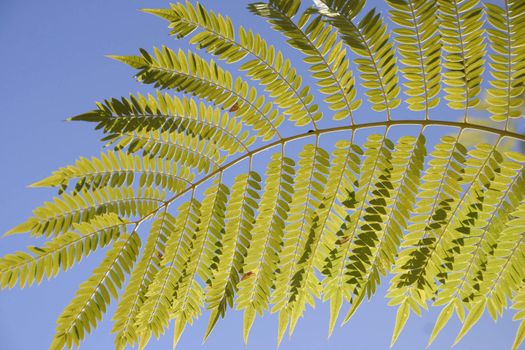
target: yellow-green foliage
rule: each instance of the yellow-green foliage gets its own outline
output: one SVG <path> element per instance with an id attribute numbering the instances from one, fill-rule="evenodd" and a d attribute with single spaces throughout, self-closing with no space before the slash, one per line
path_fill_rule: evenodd
<path id="1" fill-rule="evenodd" d="M 432 341 L 455 314 L 462 323 L 456 343 L 472 328 L 486 310 L 496 320 L 509 308 L 516 309 L 515 319 L 521 321 L 513 347 L 517 350 L 525 336 L 525 154 L 504 147 L 504 141 L 525 142 L 525 136 L 508 121 L 519 118 L 525 75 L 525 1 L 503 0 L 502 6 L 473 0 L 387 0 L 391 29 L 382 14 L 365 6 L 365 0 L 316 0 L 310 9 L 298 0 L 272 0 L 250 4 L 247 10 L 265 19 L 304 60 L 305 73 L 281 50 L 248 28 L 236 27 L 229 18 L 188 2 L 175 4 L 169 8 L 144 10 L 168 21 L 172 36 L 189 41 L 196 51 L 166 48 L 143 50 L 136 56 L 111 56 L 137 70 L 136 79 L 157 89 L 153 94 L 107 99 L 89 112 L 70 119 L 94 123 L 104 134 L 103 142 L 114 149 L 60 169 L 32 187 L 57 187 L 58 196 L 34 210 L 34 215 L 6 235 L 25 233 L 48 240 L 44 245 L 0 257 L 0 288 L 25 287 L 52 277 L 108 244 L 105 257 L 59 318 L 52 349 L 76 347 L 97 324 L 113 299 L 120 299 L 113 317 L 116 349 L 138 345 L 142 350 L 153 336 L 160 337 L 174 319 L 176 346 L 186 326 L 208 310 L 211 316 L 205 338 L 230 308 L 243 311 L 245 342 L 257 314 L 279 313 L 278 341 L 319 300 L 329 301 L 331 314 L 328 329 L 331 334 L 344 305 L 348 307 L 343 323 L 349 320 L 363 300 L 374 295 L 384 276 L 390 275 L 389 304 L 399 307 L 391 343 L 395 342 L 412 312 L 419 315 L 431 305 L 442 309 L 428 343 Z M 480 97 L 486 72 L 488 123 L 476 124 L 470 116 Z M 139 230 L 145 221 L 151 221 L 150 230 Z M 473 133 L 488 141 L 473 143 Z"/>

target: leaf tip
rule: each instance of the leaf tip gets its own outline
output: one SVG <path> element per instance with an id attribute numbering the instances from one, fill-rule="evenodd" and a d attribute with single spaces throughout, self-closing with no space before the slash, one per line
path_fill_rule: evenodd
<path id="1" fill-rule="evenodd" d="M 157 15 L 158 17 L 160 9 L 148 8 L 140 8 L 142 9 L 138 9 L 138 11 L 149 14 Z"/>
<path id="2" fill-rule="evenodd" d="M 338 318 L 342 304 L 342 293 L 338 292 L 335 296 L 335 297 L 331 299 L 330 304 L 330 316 L 328 334 L 328 338 L 330 338 L 333 333 L 334 328 Z"/>
<path id="3" fill-rule="evenodd" d="M 204 345 L 214 328 L 217 323 L 219 316 L 219 311 L 216 309 L 215 309 L 211 312 L 209 322 L 204 336 L 203 338 L 202 345 Z"/>
<path id="4" fill-rule="evenodd" d="M 173 350 L 175 350 L 179 342 L 186 325 L 186 321 L 185 319 L 183 320 L 177 319 L 175 320 L 174 333 L 172 347 Z"/>
<path id="5" fill-rule="evenodd" d="M 34 226 L 34 223 L 31 219 L 27 221 L 14 227 L 3 234 L 3 237 L 11 236 L 11 235 L 28 232 L 32 230 Z"/>
<path id="6" fill-rule="evenodd" d="M 400 306 L 398 309 L 396 317 L 396 321 L 393 332 L 391 341 L 390 348 L 392 348 L 405 326 L 410 315 L 410 308 L 407 300 L 405 300 Z"/>
<path id="7" fill-rule="evenodd" d="M 108 54 L 109 55 L 104 55 L 104 57 L 115 60 L 120 61 L 122 61 L 124 57 L 125 56 L 123 56 Z"/>
<path id="8" fill-rule="evenodd" d="M 247 308 L 244 313 L 243 330 L 243 341 L 245 346 L 247 346 L 248 342 L 249 334 L 255 318 L 255 310 L 252 308 Z"/>
<path id="9" fill-rule="evenodd" d="M 279 348 L 282 341 L 287 328 L 288 328 L 289 318 L 287 313 L 280 311 L 278 319 L 279 317 L 278 324 L 279 324 L 277 342 L 277 348 Z"/>

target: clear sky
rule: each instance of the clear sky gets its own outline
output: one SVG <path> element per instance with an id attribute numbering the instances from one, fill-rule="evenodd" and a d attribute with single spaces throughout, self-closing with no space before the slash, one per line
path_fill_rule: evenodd
<path id="1" fill-rule="evenodd" d="M 137 10 L 143 7 L 165 7 L 170 2 L 159 0 L 63 0 L 41 1 L 0 0 L 0 65 L 2 72 L 0 83 L 1 122 L 0 127 L 0 232 L 4 232 L 27 218 L 34 207 L 51 198 L 54 191 L 42 189 L 27 189 L 27 185 L 48 175 L 57 168 L 71 163 L 80 156 L 97 155 L 100 149 L 99 135 L 88 124 L 63 122 L 66 118 L 92 109 L 95 101 L 110 97 L 127 96 L 130 92 L 150 91 L 135 83 L 130 69 L 103 56 L 109 54 L 135 54 L 139 47 L 149 48 L 165 44 L 173 48 L 180 44 L 167 35 L 166 22 Z M 91 256 L 68 272 L 34 287 L 0 292 L 0 350 L 34 350 L 47 349 L 54 333 L 55 320 L 73 296 L 80 283 L 87 277 L 103 255 Z M 331 338 L 327 340 L 328 306 L 319 302 L 315 310 L 309 309 L 291 339 L 284 339 L 281 349 L 387 349 L 394 323 L 396 309 L 387 307 L 382 289 L 372 301 L 363 305 L 349 324 L 336 330 Z M 517 326 L 508 315 L 495 323 L 486 315 L 455 349 L 489 350 L 510 348 Z M 216 328 L 202 349 L 245 349 L 242 340 L 242 314 L 232 311 Z M 402 350 L 419 350 L 425 347 L 437 313 L 433 310 L 422 318 L 412 317 L 394 348 Z M 212 0 L 203 2 L 207 7 L 220 10 L 234 18 L 236 24 L 256 28 L 273 37 L 263 22 L 247 12 L 245 0 Z M 255 321 L 247 349 L 275 349 L 277 321 L 273 314 Z M 83 342 L 82 349 L 111 349 L 113 344 L 110 317 L 106 316 L 100 326 Z M 180 349 L 199 349 L 207 320 L 206 316 L 188 328 L 180 343 Z M 0 254 L 23 249 L 26 245 L 39 243 L 22 235 L 0 239 Z M 452 320 L 434 344 L 432 349 L 449 349 L 459 329 L 459 322 Z M 158 341 L 152 340 L 148 349 L 171 349 L 172 333 L 171 327 L 165 336 Z M 371 0 L 372 6 L 384 7 L 382 0 Z"/>

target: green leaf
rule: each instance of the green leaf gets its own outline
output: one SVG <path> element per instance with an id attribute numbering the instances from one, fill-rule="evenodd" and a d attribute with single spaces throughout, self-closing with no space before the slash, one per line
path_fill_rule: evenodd
<path id="1" fill-rule="evenodd" d="M 390 346 L 392 347 L 401 333 L 406 324 L 407 321 L 410 315 L 410 309 L 409 305 L 407 301 L 406 301 L 402 303 L 401 304 L 398 308 L 396 316 L 396 320 Z"/>
<path id="2" fill-rule="evenodd" d="M 480 319 L 485 309 L 486 305 L 486 301 L 481 301 L 474 305 L 466 318 L 460 331 L 455 340 L 453 345 L 457 344 L 467 333 Z"/>
<path id="3" fill-rule="evenodd" d="M 341 291 L 337 291 L 339 292 L 330 300 L 330 317 L 328 335 L 331 336 L 333 332 L 334 327 L 338 317 L 338 315 L 342 306 L 343 299 Z"/>
<path id="4" fill-rule="evenodd" d="M 243 339 L 246 346 L 248 344 L 248 340 L 249 334 L 254 322 L 256 314 L 255 310 L 253 308 L 249 308 L 244 312 L 243 325 Z"/>
<path id="5" fill-rule="evenodd" d="M 448 322 L 453 313 L 455 308 L 453 303 L 450 303 L 445 306 L 440 313 L 436 321 L 432 332 L 427 344 L 427 348 L 431 345 L 439 333 Z"/>
<path id="6" fill-rule="evenodd" d="M 512 346 L 512 350 L 517 350 L 525 338 L 525 321 L 522 321 L 516 333 L 515 339 Z"/>
<path id="7" fill-rule="evenodd" d="M 349 321 L 363 301 L 366 294 L 363 292 L 357 294 L 357 295 L 358 296 L 353 299 L 352 298 L 351 306 L 349 310 L 345 316 L 342 323 L 343 325 Z"/>

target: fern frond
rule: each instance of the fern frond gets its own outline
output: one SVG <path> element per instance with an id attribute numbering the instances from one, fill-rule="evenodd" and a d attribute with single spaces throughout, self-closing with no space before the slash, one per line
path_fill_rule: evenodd
<path id="1" fill-rule="evenodd" d="M 252 80 L 260 82 L 275 101 L 276 105 L 284 110 L 285 115 L 299 127 L 310 123 L 316 128 L 316 122 L 321 120 L 322 116 L 318 106 L 312 103 L 314 99 L 308 86 L 301 88 L 303 79 L 296 71 L 289 59 L 285 59 L 281 51 L 277 50 L 258 35 L 239 26 L 238 33 L 239 39 L 236 38 L 236 31 L 229 17 L 224 17 L 211 11 L 207 11 L 199 2 L 194 6 L 187 1 L 186 4 L 172 4 L 170 9 L 150 9 L 144 10 L 170 21 L 171 34 L 181 38 L 191 35 L 190 43 L 214 55 L 228 63 L 232 63 L 244 60 L 240 70 L 245 72 Z M 196 34 L 192 34 L 195 30 L 199 30 Z M 247 56 L 253 57 L 245 61 Z"/>
<path id="2" fill-rule="evenodd" d="M 483 14 L 482 8 L 478 7 L 479 0 L 438 0 L 438 14 L 440 21 L 440 29 L 443 45 L 443 66 L 446 70 L 443 74 L 443 82 L 448 86 L 444 88 L 449 109 L 465 110 L 465 119 L 469 109 L 479 104 L 479 97 L 484 69 L 486 43 L 484 43 Z"/>
<path id="3" fill-rule="evenodd" d="M 231 194 L 228 201 L 225 216 L 226 223 L 224 227 L 224 233 L 217 250 L 218 264 L 206 294 L 207 309 L 211 310 L 209 325 L 205 335 L 205 339 L 210 334 L 219 317 L 224 317 L 227 307 L 233 307 L 233 300 L 239 281 L 250 277 L 255 272 L 244 269 L 244 261 L 251 242 L 256 212 L 257 212 L 261 177 L 254 171 L 237 176 L 231 188 Z"/>
<path id="4" fill-rule="evenodd" d="M 317 145 L 307 144 L 299 154 L 298 168 L 294 182 L 294 190 L 291 200 L 283 237 L 283 246 L 280 252 L 280 259 L 278 267 L 278 273 L 275 279 L 275 289 L 271 296 L 273 305 L 272 312 L 279 312 L 279 319 L 285 321 L 285 328 L 280 325 L 278 339 L 282 339 L 283 333 L 291 319 L 290 333 L 293 329 L 293 325 L 302 314 L 304 302 L 313 303 L 313 298 L 303 301 L 297 299 L 300 290 L 305 285 L 311 288 L 310 281 L 305 280 L 305 270 L 300 268 L 304 254 L 308 254 L 310 240 L 308 238 L 315 224 L 312 219 L 314 211 L 319 205 L 322 198 L 322 190 L 326 180 L 325 173 L 329 167 L 328 158 L 328 153 Z M 293 313 L 295 302 L 301 303 L 298 313 Z M 315 294 L 320 295 L 319 288 L 312 290 Z"/>
<path id="5" fill-rule="evenodd" d="M 437 275 L 443 288 L 440 292 L 446 296 L 445 288 L 450 287 L 450 291 L 458 290 L 452 285 L 457 281 L 456 276 L 464 267 L 466 258 L 471 251 L 479 233 L 476 228 L 483 224 L 486 215 L 490 213 L 489 199 L 486 192 L 492 184 L 497 184 L 495 177 L 501 172 L 503 159 L 502 155 L 491 145 L 481 143 L 468 152 L 462 173 L 462 182 L 468 184 L 459 198 L 458 202 L 452 207 L 451 218 L 441 231 L 443 234 L 440 240 L 441 249 L 434 254 L 442 259 L 442 266 L 437 269 L 441 270 Z"/>
<path id="6" fill-rule="evenodd" d="M 292 19 L 297 13 L 302 2 L 298 0 L 272 0 L 267 3 L 254 3 L 249 5 L 248 9 L 255 14 L 268 19 L 274 29 L 288 38 L 288 44 L 306 56 L 304 60 L 309 66 L 312 77 L 318 80 L 317 85 L 321 94 L 329 95 L 323 100 L 329 104 L 330 109 L 336 112 L 333 116 L 334 121 L 349 118 L 353 122 L 352 112 L 361 106 L 360 100 L 356 99 L 355 80 L 349 67 L 349 62 L 346 56 L 346 52 L 341 42 L 337 40 L 337 35 L 330 26 L 324 25 L 318 17 L 310 21 L 311 13 L 307 11 L 302 13 L 297 24 Z"/>
<path id="7" fill-rule="evenodd" d="M 478 302 L 480 282 L 482 283 L 485 273 L 485 268 L 488 257 L 492 255 L 496 246 L 503 222 L 509 217 L 509 205 L 506 198 L 519 188 L 519 183 L 523 181 L 524 169 L 514 162 L 504 161 L 497 164 L 496 172 L 487 172 L 492 178 L 487 177 L 485 185 L 489 185 L 482 193 L 479 188 L 477 196 L 460 217 L 461 223 L 454 229 L 462 234 L 455 242 L 456 246 L 450 249 L 450 256 L 446 259 L 447 275 L 441 286 L 434 303 L 435 306 L 445 304 L 450 313 L 447 317 L 450 318 L 451 312 L 459 308 L 463 308 L 462 302 L 471 301 Z M 436 338 L 440 331 L 448 321 L 443 319 L 440 323 L 437 323 L 430 339 L 429 344 Z M 458 310 L 458 315 L 463 311 Z"/>
<path id="8" fill-rule="evenodd" d="M 411 111 L 424 111 L 428 120 L 429 109 L 439 106 L 440 99 L 438 95 L 441 89 L 440 85 L 441 71 L 441 45 L 440 38 L 437 34 L 438 28 L 436 0 L 388 0 L 388 4 L 393 8 L 390 12 L 392 21 L 401 27 L 393 30 L 396 35 L 394 39 L 398 43 L 397 48 L 401 57 L 400 61 L 405 67 L 400 69 L 407 83 L 403 84 L 406 88 L 405 93 L 408 97 L 405 101 Z"/>
<path id="9" fill-rule="evenodd" d="M 475 184 L 475 193 L 467 204 L 463 211 L 458 217 L 459 221 L 455 230 L 461 234 L 453 242 L 450 252 L 451 256 L 447 258 L 446 267 L 449 275 L 454 270 L 453 276 L 447 276 L 439 294 L 440 298 L 436 300 L 436 304 L 447 302 L 448 296 L 452 297 L 457 293 L 462 293 L 456 296 L 465 301 L 470 299 L 476 294 L 474 286 L 469 286 L 466 293 L 462 294 L 465 283 L 473 282 L 469 273 L 473 267 L 477 266 L 480 255 L 488 254 L 496 241 L 490 234 L 499 233 L 492 225 L 496 215 L 503 221 L 509 215 L 500 209 L 507 208 L 506 198 L 512 190 L 516 190 L 515 184 L 519 184 L 520 176 L 518 176 L 521 169 L 519 165 L 511 162 L 503 162 L 503 157 L 493 158 L 492 167 L 484 171 L 484 175 L 492 176 L 482 179 L 488 182 Z M 490 240 L 484 243 L 485 238 Z M 464 270 L 465 276 L 460 272 Z M 483 184 L 488 187 L 482 188 Z"/>
<path id="10" fill-rule="evenodd" d="M 71 118 L 74 121 L 84 121 L 96 123 L 96 129 L 101 129 L 108 135 L 103 140 L 115 143 L 123 134 L 135 132 L 159 131 L 166 132 L 177 132 L 196 137 L 200 140 L 208 140 L 221 150 L 225 151 L 229 154 L 233 154 L 245 149 L 255 141 L 255 137 L 250 137 L 249 132 L 243 132 L 243 125 L 234 118 L 230 118 L 228 113 L 222 113 L 220 108 L 213 108 L 203 103 L 197 103 L 194 99 L 184 96 L 183 99 L 156 91 L 156 96 L 150 95 L 145 96 L 140 94 L 132 95 L 128 98 L 106 100 L 102 103 L 97 103 L 97 109 Z"/>
<path id="11" fill-rule="evenodd" d="M 146 216 L 164 204 L 165 193 L 158 189 L 150 187 L 135 190 L 131 187 L 104 187 L 93 191 L 86 190 L 73 195 L 64 192 L 61 197 L 55 197 L 52 202 L 47 202 L 35 209 L 32 216 L 25 222 L 10 230 L 6 234 L 29 232 L 35 237 L 42 236 L 58 235 L 70 229 L 73 224 L 87 222 L 100 215 L 108 213 L 115 213 L 123 217 Z"/>
<path id="12" fill-rule="evenodd" d="M 159 214 L 153 223 L 140 260 L 130 276 L 130 280 L 124 291 L 114 315 L 114 325 L 112 332 L 117 334 L 115 341 L 116 348 L 123 349 L 126 344 L 134 345 L 137 336 L 133 327 L 140 309 L 144 301 L 147 290 L 160 270 L 162 257 L 165 253 L 165 246 L 175 227 L 175 218 L 168 213 L 164 212 Z"/>
<path id="13" fill-rule="evenodd" d="M 521 1 L 509 0 L 504 0 L 504 7 L 489 3 L 485 4 L 488 22 L 493 26 L 487 31 L 491 49 L 495 52 L 490 55 L 491 59 L 491 72 L 492 78 L 490 82 L 492 88 L 488 89 L 487 108 L 492 115 L 493 121 L 505 121 L 508 127 L 509 118 L 517 118 L 522 114 L 517 108 L 523 103 L 519 96 L 524 92 L 525 76 L 525 6 Z"/>
<path id="14" fill-rule="evenodd" d="M 394 264 L 398 246 L 403 239 L 403 232 L 407 229 L 411 211 L 416 201 L 417 191 L 421 181 L 420 175 L 424 168 L 424 162 L 426 154 L 425 137 L 421 135 L 417 139 L 410 137 L 402 137 L 395 146 L 391 161 L 392 165 L 391 177 L 393 183 L 397 183 L 392 192 L 392 203 L 389 208 L 385 223 L 384 245 L 377 252 L 377 258 L 379 258 L 377 269 L 384 275 L 390 271 L 390 267 Z"/>
<path id="15" fill-rule="evenodd" d="M 492 146 L 485 144 L 479 144 L 475 149 L 468 152 L 468 158 L 465 164 L 464 175 L 465 182 L 469 184 L 452 212 L 452 217 L 442 231 L 443 235 L 439 239 L 441 248 L 433 253 L 432 257 L 439 257 L 442 266 L 438 266 L 438 258 L 432 263 L 438 271 L 434 274 L 440 281 L 442 290 L 436 291 L 437 298 L 446 299 L 448 295 L 458 291 L 457 284 L 461 281 L 458 277 L 466 266 L 469 255 L 473 249 L 476 241 L 476 227 L 483 223 L 484 208 L 487 208 L 486 197 L 484 193 L 496 173 L 500 172 L 500 164 L 503 160 L 502 156 Z M 466 305 L 470 311 L 455 342 L 456 344 L 479 319 L 485 308 L 486 302 L 482 300 L 473 302 Z"/>
<path id="16" fill-rule="evenodd" d="M 459 282 L 458 276 L 465 267 L 467 258 L 473 247 L 469 242 L 476 239 L 474 235 L 470 237 L 471 231 L 475 229 L 477 216 L 483 215 L 484 198 L 482 193 L 490 183 L 490 177 L 497 171 L 502 158 L 494 147 L 486 144 L 480 144 L 476 149 L 469 151 L 467 157 L 452 154 L 458 161 L 464 161 L 464 165 L 459 178 L 455 181 L 447 179 L 441 183 L 450 187 L 451 191 L 444 190 L 445 196 L 432 200 L 431 219 L 427 218 L 425 222 L 420 221 L 409 228 L 409 237 L 419 237 L 417 241 L 404 241 L 421 248 L 407 248 L 411 256 L 405 263 L 404 269 L 408 269 L 408 277 L 403 281 L 396 280 L 397 284 L 409 286 L 404 295 L 395 295 L 392 303 L 409 301 L 413 310 L 419 314 L 420 307 L 426 308 L 426 300 L 430 298 L 433 293 L 439 293 L 436 289 L 436 279 L 445 286 L 440 297 L 446 298 L 447 294 L 457 292 L 453 284 Z M 485 303 L 482 301 L 473 306 L 472 310 L 483 311 Z M 452 189 L 462 182 L 468 185 L 460 196 L 460 188 Z M 467 320 L 457 341 L 468 331 Z M 468 316 L 474 321 L 476 313 Z M 423 200 L 417 210 L 421 212 Z M 418 289 L 415 294 L 413 288 Z"/>
<path id="17" fill-rule="evenodd" d="M 92 276 L 82 283 L 75 297 L 57 320 L 57 330 L 50 348 L 61 349 L 65 346 L 70 349 L 74 346 L 78 347 L 86 333 L 90 333 L 92 328 L 95 328 L 105 312 L 112 299 L 119 297 L 117 289 L 121 288 L 126 274 L 130 273 L 134 262 L 139 253 L 140 237 L 134 232 L 129 235 L 122 235 L 119 240 L 115 243 L 102 262 L 93 272 Z"/>
<path id="18" fill-rule="evenodd" d="M 142 156 L 150 158 L 158 158 L 173 162 L 183 167 L 188 167 L 196 170 L 200 173 L 206 174 L 217 169 L 221 163 L 223 163 L 227 156 L 222 154 L 215 143 L 206 141 L 197 137 L 177 132 L 163 132 L 154 130 L 148 131 L 141 130 L 133 133 L 122 134 L 119 140 L 115 142 L 115 149 L 127 148 L 128 152 L 135 153 L 142 151 Z"/>
<path id="19" fill-rule="evenodd" d="M 305 193 L 301 194 L 301 171 L 305 165 L 299 160 L 300 167 L 294 185 L 297 187 L 291 202 L 289 223 L 285 228 L 284 243 L 282 253 L 282 263 L 286 257 L 286 250 L 289 242 L 295 245 L 294 260 L 290 264 L 289 287 L 284 312 L 289 313 L 290 323 L 289 332 L 292 333 L 299 318 L 303 316 L 306 304 L 314 306 L 314 297 L 320 298 L 322 286 L 314 270 L 314 263 L 320 249 L 321 235 L 322 231 L 321 226 L 330 209 L 327 205 L 335 196 L 333 185 L 328 186 L 328 175 L 330 167 L 329 154 L 317 145 L 313 154 L 314 160 L 310 177 L 310 183 L 304 206 L 304 219 L 298 219 L 302 216 L 294 215 L 294 200 L 305 199 Z M 284 264 L 278 271 L 285 271 Z M 279 274 L 275 282 L 280 283 Z M 299 235 L 297 242 L 294 235 Z M 275 288 L 277 295 L 279 287 Z"/>
<path id="20" fill-rule="evenodd" d="M 349 242 L 348 260 L 345 267 L 346 283 L 355 287 L 365 286 L 369 295 L 373 293 L 379 275 L 366 276 L 365 272 L 371 267 L 371 260 L 376 250 L 384 232 L 384 219 L 388 211 L 387 207 L 398 184 L 392 181 L 393 166 L 392 161 L 392 153 L 394 146 L 391 141 L 379 137 L 376 139 L 370 138 L 365 144 L 366 149 L 363 176 L 366 171 L 370 171 L 371 177 L 365 193 L 367 197 L 367 205 L 358 209 L 355 221 L 352 230 L 348 232 L 352 238 Z M 365 279 L 370 279 L 367 283 L 363 283 Z"/>
<path id="21" fill-rule="evenodd" d="M 442 138 L 440 143 L 436 145 L 426 171 L 417 197 L 418 201 L 407 232 L 401 245 L 401 249 L 393 270 L 394 276 L 391 281 L 391 287 L 388 294 L 392 306 L 401 304 L 400 308 L 407 308 L 419 314 L 422 307 L 426 309 L 426 300 L 432 295 L 436 288 L 435 281 L 431 278 L 427 278 L 427 274 L 436 275 L 439 269 L 439 254 L 434 254 L 440 247 L 444 233 L 449 221 L 453 219 L 453 212 L 457 207 L 461 190 L 462 169 L 466 159 L 467 150 L 459 141 L 457 137 L 446 136 Z M 394 342 L 399 332 L 392 337 Z"/>
<path id="22" fill-rule="evenodd" d="M 509 220 L 505 225 L 499 237 L 497 246 L 494 250 L 493 255 L 489 256 L 487 263 L 487 271 L 495 272 L 490 280 L 491 284 L 481 290 L 482 298 L 487 300 L 487 307 L 494 315 L 502 313 L 507 306 L 507 298 L 512 297 L 512 292 L 518 289 L 521 280 L 525 279 L 525 273 L 522 268 L 525 257 L 525 235 L 523 235 L 525 212 L 525 199 L 522 199 L 519 206 L 515 210 L 511 212 Z"/>
<path id="23" fill-rule="evenodd" d="M 497 274 L 501 271 L 499 269 L 501 261 L 496 256 L 496 252 L 498 248 L 500 240 L 500 236 L 504 230 L 506 225 L 512 218 L 511 213 L 517 209 L 524 197 L 523 191 L 525 188 L 525 172 L 522 167 L 519 175 L 514 179 L 512 184 L 505 190 L 509 193 L 505 196 L 505 201 L 501 204 L 499 209 L 491 219 L 490 225 L 486 227 L 486 240 L 481 247 L 480 260 L 466 283 L 466 284 L 472 288 L 465 290 L 469 293 L 464 296 L 470 300 L 474 300 L 478 299 L 487 293 L 493 286 L 492 282 L 498 278 Z M 498 316 L 495 310 L 488 304 L 490 313 L 494 319 Z"/>
<path id="24" fill-rule="evenodd" d="M 276 136 L 281 138 L 278 129 L 284 118 L 269 102 L 265 102 L 264 96 L 259 96 L 255 88 L 239 77 L 234 79 L 231 73 L 221 68 L 212 60 L 208 62 L 197 54 L 190 51 L 186 54 L 181 50 L 176 52 L 164 46 L 161 50 L 154 48 L 154 57 L 144 50 L 141 51 L 141 56 L 114 56 L 114 58 L 139 70 L 137 74 L 138 80 L 145 84 L 152 84 L 163 89 L 173 89 L 197 96 L 225 109 L 231 109 L 236 103 L 235 115 L 247 125 L 253 128 L 264 141 L 271 140 Z"/>
<path id="25" fill-rule="evenodd" d="M 479 300 L 471 305 L 466 306 L 471 310 L 463 323 L 463 326 L 454 343 L 459 342 L 462 338 L 479 319 L 487 308 L 494 318 L 504 310 L 507 306 L 507 298 L 512 298 L 512 291 L 518 290 L 522 281 L 525 277 L 522 266 L 525 255 L 522 220 L 525 216 L 523 199 L 520 204 L 515 210 L 510 213 L 509 218 L 499 236 L 498 242 L 491 255 L 487 258 L 486 271 L 491 273 L 486 277 L 493 278 L 482 284 L 482 289 L 478 291 Z M 464 314 L 463 305 L 459 304 L 459 306 L 454 305 L 458 314 L 463 318 Z"/>
<path id="26" fill-rule="evenodd" d="M 73 224 L 73 230 L 56 237 L 49 241 L 42 247 L 30 246 L 27 252 L 19 252 L 12 254 L 8 254 L 0 258 L 0 288 L 12 288 L 18 282 L 21 288 L 41 282 L 44 276 L 48 279 L 57 275 L 61 269 L 65 271 L 99 248 L 104 247 L 119 237 L 130 222 L 121 219 L 115 214 L 110 213 L 96 217 L 88 222 Z"/>
<path id="27" fill-rule="evenodd" d="M 382 169 L 382 174 L 376 178 L 377 183 L 373 192 L 374 196 L 369 202 L 370 207 L 366 209 L 366 213 L 363 217 L 365 223 L 360 227 L 361 231 L 353 244 L 351 259 L 348 275 L 352 276 L 356 286 L 351 308 L 343 321 L 348 321 L 364 298 L 365 293 L 369 298 L 375 293 L 381 277 L 390 272 L 391 267 L 394 263 L 403 234 L 407 227 L 410 213 L 414 205 L 426 154 L 424 137 L 420 135 L 417 139 L 413 137 L 403 137 L 399 139 L 393 151 L 389 162 L 390 166 Z"/>
<path id="28" fill-rule="evenodd" d="M 355 18 L 364 5 L 364 0 L 320 0 L 324 5 L 319 11 L 323 18 L 334 26 L 338 31 L 342 39 L 351 49 L 354 53 L 362 58 L 354 59 L 360 73 L 360 77 L 363 81 L 362 85 L 369 90 L 365 93 L 372 105 L 372 109 L 379 112 L 386 111 L 389 118 L 391 111 L 400 105 L 398 97 L 400 91 L 397 74 L 397 62 L 393 45 L 389 40 L 389 36 L 386 26 L 381 20 L 381 13 L 376 13 L 374 9 L 367 13 L 357 25 Z"/>
<path id="29" fill-rule="evenodd" d="M 183 276 L 186 262 L 190 257 L 192 240 L 197 228 L 200 203 L 193 199 L 179 207 L 178 213 L 174 223 L 172 217 L 167 214 L 164 218 L 169 220 L 169 226 L 172 231 L 166 243 L 165 255 L 161 259 L 161 268 L 155 275 L 152 282 L 147 285 L 147 290 L 140 290 L 139 298 L 135 299 L 132 305 L 134 317 L 125 319 L 126 315 L 122 313 L 122 318 L 116 320 L 114 331 L 119 332 L 116 338 L 116 345 L 119 349 L 124 348 L 127 344 L 133 346 L 141 337 L 141 346 L 145 346 L 152 333 L 158 336 L 163 333 L 171 317 L 170 311 L 180 278 Z M 130 292 L 131 299 L 135 296 Z"/>
<path id="30" fill-rule="evenodd" d="M 114 188 L 133 185 L 135 178 L 139 178 L 138 187 L 143 188 L 155 185 L 174 193 L 178 193 L 187 187 L 194 178 L 194 174 L 187 168 L 180 164 L 165 161 L 149 157 L 142 157 L 128 153 L 109 151 L 101 154 L 99 158 L 95 157 L 90 159 L 80 158 L 75 165 L 62 168 L 56 171 L 49 177 L 31 185 L 33 187 L 55 187 L 60 186 L 60 192 L 66 191 L 70 183 L 74 181 L 74 190 L 73 194 L 88 190 L 93 191 L 107 186 Z"/>
<path id="31" fill-rule="evenodd" d="M 336 229 L 336 239 L 331 246 L 322 271 L 327 276 L 323 281 L 325 298 L 335 298 L 332 303 L 340 306 L 331 310 L 331 318 L 334 323 L 340 310 L 341 300 L 351 300 L 353 291 L 357 286 L 356 276 L 352 276 L 354 268 L 357 267 L 355 259 L 357 255 L 352 255 L 353 244 L 360 233 L 360 227 L 364 222 L 369 202 L 373 205 L 373 198 L 377 183 L 383 175 L 390 167 L 391 150 L 393 146 L 392 142 L 381 135 L 374 134 L 369 136 L 365 145 L 364 158 L 362 164 L 354 169 L 356 173 L 354 180 L 350 187 L 345 190 L 347 198 L 342 202 L 344 206 L 342 223 Z"/>
<path id="32" fill-rule="evenodd" d="M 201 309 L 204 305 L 205 301 L 204 288 L 199 284 L 198 279 L 209 285 L 217 268 L 217 260 L 215 256 L 216 249 L 224 232 L 225 208 L 230 190 L 221 182 L 220 176 L 212 186 L 207 189 L 200 210 L 199 224 L 195 231 L 191 244 L 191 253 L 184 263 L 184 272 L 180 279 L 177 292 L 170 312 L 176 320 L 174 340 L 174 345 L 177 344 L 187 323 L 192 323 L 194 318 L 200 315 Z"/>
<path id="33" fill-rule="evenodd" d="M 352 200 L 350 196 L 353 192 L 351 190 L 357 181 L 357 174 L 359 173 L 360 155 L 362 155 L 362 150 L 351 142 L 340 141 L 336 144 L 328 176 L 327 184 L 323 198 L 321 212 L 317 221 L 320 223 L 313 228 L 316 230 L 321 230 L 321 236 L 319 246 L 319 252 L 314 263 L 316 267 L 321 273 L 325 273 L 325 263 L 337 239 L 337 229 L 342 226 L 344 216 L 346 216 L 347 202 Z M 331 297 L 331 320 L 329 326 L 329 333 L 331 333 L 340 309 L 342 305 L 343 296 L 340 290 L 337 290 L 334 295 L 328 288 L 323 291 L 325 298 Z"/>
<path id="34" fill-rule="evenodd" d="M 510 218 L 510 213 L 515 210 L 523 197 L 520 193 L 525 186 L 525 172 L 522 170 L 519 176 L 517 176 L 507 190 L 507 194 L 504 201 L 500 204 L 498 209 L 490 219 L 489 225 L 484 228 L 485 239 L 480 247 L 479 260 L 475 265 L 468 279 L 464 284 L 469 287 L 463 297 L 469 300 L 474 300 L 480 295 L 480 291 L 486 290 L 491 287 L 490 281 L 495 277 L 494 273 L 498 271 L 487 269 L 487 264 L 490 257 L 494 255 L 494 252 L 498 244 L 499 237 L 506 223 Z"/>
<path id="35" fill-rule="evenodd" d="M 266 183 L 260 201 L 258 214 L 253 225 L 251 242 L 245 259 L 244 274 L 238 285 L 237 309 L 244 310 L 244 338 L 246 343 L 256 312 L 262 315 L 269 305 L 271 289 L 274 283 L 276 270 L 279 259 L 285 224 L 288 216 L 289 204 L 293 195 L 293 181 L 295 174 L 294 163 L 292 159 L 284 157 L 283 153 L 276 153 L 272 158 L 267 168 L 266 175 Z"/>

